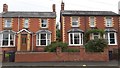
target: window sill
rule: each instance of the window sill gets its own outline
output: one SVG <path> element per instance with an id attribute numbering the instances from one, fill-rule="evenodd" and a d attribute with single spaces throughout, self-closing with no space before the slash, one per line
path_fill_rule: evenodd
<path id="1" fill-rule="evenodd" d="M 8 48 L 12 47 L 16 47 L 14 46 L 0 46 L 1 47 L 5 48 L 6 47 L 10 47 Z"/>
<path id="2" fill-rule="evenodd" d="M 44 47 L 48 45 L 46 45 L 35 45 L 38 47 Z"/>
<path id="3" fill-rule="evenodd" d="M 118 44 L 107 44 L 110 46 L 116 46 Z"/>
<path id="4" fill-rule="evenodd" d="M 83 46 L 83 44 L 70 44 L 67 46 Z"/>

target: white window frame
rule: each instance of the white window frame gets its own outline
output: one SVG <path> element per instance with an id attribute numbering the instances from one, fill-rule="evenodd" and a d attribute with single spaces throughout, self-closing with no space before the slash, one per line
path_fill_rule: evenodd
<path id="1" fill-rule="evenodd" d="M 96 35 L 93 33 L 92 34 L 92 38 L 94 41 L 95 37 L 96 36 L 98 36 L 98 39 L 100 39 L 100 33 L 97 34 L 99 35 Z"/>
<path id="2" fill-rule="evenodd" d="M 30 19 L 26 18 L 24 20 L 24 28 L 28 28 L 29 26 L 29 20 Z"/>
<path id="3" fill-rule="evenodd" d="M 79 17 L 75 16 L 72 16 L 72 24 L 71 22 L 72 27 L 79 27 Z M 76 24 L 78 25 L 73 25 L 73 21 L 74 22 L 78 23 Z M 76 18 L 78 19 L 75 21 L 74 20 Z"/>
<path id="4" fill-rule="evenodd" d="M 4 23 L 4 27 L 7 28 L 11 28 L 12 26 L 12 19 L 11 18 L 7 18 L 3 20 L 6 21 Z M 9 23 L 10 26 L 8 26 Z M 11 22 L 8 22 L 9 21 Z"/>
<path id="5" fill-rule="evenodd" d="M 48 20 L 46 19 L 41 19 L 41 28 L 48 28 Z M 46 27 L 43 27 L 42 24 L 46 24 Z M 42 20 L 46 20 L 46 22 L 42 22 Z"/>
<path id="6" fill-rule="evenodd" d="M 51 45 L 51 34 L 44 33 L 40 33 L 36 35 L 36 46 L 45 46 L 49 45 L 48 42 L 48 40 L 49 40 Z M 46 34 L 46 40 L 45 38 L 46 42 L 46 45 L 41 45 L 41 34 Z M 50 39 L 49 39 L 48 39 L 48 35 L 50 35 Z M 38 36 L 39 34 L 39 38 Z M 39 41 L 39 42 L 38 43 L 38 41 Z"/>
<path id="7" fill-rule="evenodd" d="M 106 17 L 106 27 L 113 27 L 112 17 L 111 16 L 107 16 L 109 17 Z"/>
<path id="8" fill-rule="evenodd" d="M 10 37 L 10 35 L 12 34 L 8 33 L 8 45 L 6 45 L 4 46 L 3 43 L 3 33 L 0 35 L 2 36 L 0 40 L 1 42 L 0 43 L 1 43 L 0 47 L 11 47 L 15 47 L 15 33 L 14 35 L 13 33 L 14 37 L 13 42 L 14 44 L 12 45 L 10 45 L 10 40 L 11 42 Z"/>
<path id="9" fill-rule="evenodd" d="M 83 45 L 83 33 L 73 33 L 69 33 L 69 39 L 68 37 L 69 41 L 69 46 L 78 46 Z M 79 34 L 79 41 L 80 39 L 79 44 L 74 44 L 74 39 L 74 34 Z M 70 34 L 72 34 L 73 36 L 72 35 L 73 40 L 73 44 L 71 44 L 71 41 Z"/>
<path id="10" fill-rule="evenodd" d="M 107 39 L 108 43 L 108 45 L 117 45 L 117 35 L 116 34 L 118 33 L 113 32 L 109 32 L 105 35 L 107 35 L 107 38 L 104 39 Z M 113 44 L 110 43 L 110 33 L 114 33 L 114 39 L 115 43 Z"/>
<path id="11" fill-rule="evenodd" d="M 90 24 L 89 22 L 90 26 L 91 27 L 95 27 L 95 17 L 94 16 L 90 16 L 89 20 L 90 18 Z"/>

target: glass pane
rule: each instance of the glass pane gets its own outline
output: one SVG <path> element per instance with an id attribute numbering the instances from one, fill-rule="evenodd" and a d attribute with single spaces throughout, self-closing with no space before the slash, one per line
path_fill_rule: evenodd
<path id="1" fill-rule="evenodd" d="M 46 34 L 48 35 L 47 38 L 48 39 L 50 40 L 50 34 Z"/>
<path id="2" fill-rule="evenodd" d="M 110 44 L 115 44 L 115 39 L 110 39 Z"/>
<path id="3" fill-rule="evenodd" d="M 22 44 L 26 44 L 26 38 L 22 38 Z"/>
<path id="4" fill-rule="evenodd" d="M 81 44 L 83 44 L 83 35 L 81 33 Z"/>
<path id="5" fill-rule="evenodd" d="M 41 34 L 41 39 L 46 39 L 46 34 Z"/>
<path id="6" fill-rule="evenodd" d="M 70 44 L 73 44 L 73 34 L 70 34 Z"/>
<path id="7" fill-rule="evenodd" d="M 42 24 L 42 27 L 46 27 L 47 25 L 46 24 Z"/>
<path id="8" fill-rule="evenodd" d="M 51 44 L 50 43 L 50 40 L 46 41 L 48 42 L 47 45 Z"/>
<path id="9" fill-rule="evenodd" d="M 79 40 L 80 42 L 79 37 L 80 39 L 79 35 L 80 34 L 74 34 L 74 44 L 79 44 Z"/>
<path id="10" fill-rule="evenodd" d="M 37 34 L 37 39 L 39 39 L 39 34 Z"/>
<path id="11" fill-rule="evenodd" d="M 42 19 L 41 22 L 41 26 L 43 27 L 47 27 L 47 19 Z"/>
<path id="12" fill-rule="evenodd" d="M 37 45 L 39 45 L 39 40 L 37 40 Z"/>
<path id="13" fill-rule="evenodd" d="M 11 19 L 6 19 L 5 22 L 5 27 L 11 27 Z"/>
<path id="14" fill-rule="evenodd" d="M 114 38 L 114 33 L 110 33 L 110 38 Z"/>
<path id="15" fill-rule="evenodd" d="M 90 17 L 90 25 L 93 26 L 94 26 L 94 17 Z"/>
<path id="16" fill-rule="evenodd" d="M 3 39 L 8 39 L 8 34 L 3 34 Z"/>
<path id="17" fill-rule="evenodd" d="M 41 40 L 41 45 L 46 45 L 46 40 Z"/>
<path id="18" fill-rule="evenodd" d="M 14 34 L 10 34 L 10 39 L 14 40 L 12 39 L 14 39 Z"/>
<path id="19" fill-rule="evenodd" d="M 78 26 L 78 22 L 72 22 L 73 27 L 74 26 Z"/>
<path id="20" fill-rule="evenodd" d="M 14 41 L 12 39 L 10 42 L 10 45 L 14 45 Z"/>
<path id="21" fill-rule="evenodd" d="M 3 46 L 8 46 L 8 40 L 3 40 Z"/>

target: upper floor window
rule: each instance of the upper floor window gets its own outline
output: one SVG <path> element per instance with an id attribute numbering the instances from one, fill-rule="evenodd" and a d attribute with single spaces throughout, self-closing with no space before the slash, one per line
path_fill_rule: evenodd
<path id="1" fill-rule="evenodd" d="M 112 17 L 106 17 L 106 27 L 112 27 L 113 26 L 112 23 Z"/>
<path id="2" fill-rule="evenodd" d="M 48 24 L 47 19 L 41 19 L 41 28 L 47 28 L 48 26 Z"/>
<path id="3" fill-rule="evenodd" d="M 73 16 L 72 19 L 72 27 L 79 27 L 78 17 Z"/>
<path id="4" fill-rule="evenodd" d="M 90 24 L 89 22 L 90 26 L 91 27 L 95 27 L 95 18 L 96 17 L 92 16 L 90 18 Z"/>
<path id="5" fill-rule="evenodd" d="M 11 22 L 12 24 L 11 19 L 11 18 L 6 18 L 5 20 L 4 27 L 7 28 L 11 28 L 11 24 L 12 26 Z"/>
<path id="6" fill-rule="evenodd" d="M 24 28 L 28 28 L 29 24 L 29 20 L 30 19 L 26 18 L 24 20 Z"/>
<path id="7" fill-rule="evenodd" d="M 69 45 L 82 45 L 83 43 L 83 34 L 81 33 L 69 33 Z"/>

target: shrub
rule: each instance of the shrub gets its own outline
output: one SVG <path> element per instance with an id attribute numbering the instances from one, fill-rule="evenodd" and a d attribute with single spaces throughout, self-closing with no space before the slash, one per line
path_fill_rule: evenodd
<path id="1" fill-rule="evenodd" d="M 71 48 L 68 48 L 62 52 L 80 52 L 80 50 L 79 49 Z"/>
<path id="2" fill-rule="evenodd" d="M 56 48 L 59 47 L 61 47 L 62 51 L 63 51 L 68 48 L 67 47 L 68 44 L 61 42 L 52 42 L 51 44 L 45 47 L 45 52 L 56 52 Z"/>
<path id="3" fill-rule="evenodd" d="M 94 39 L 96 40 L 91 40 L 86 43 L 85 46 L 86 51 L 93 52 L 103 52 L 105 47 L 107 47 L 107 41 L 103 39 Z"/>

